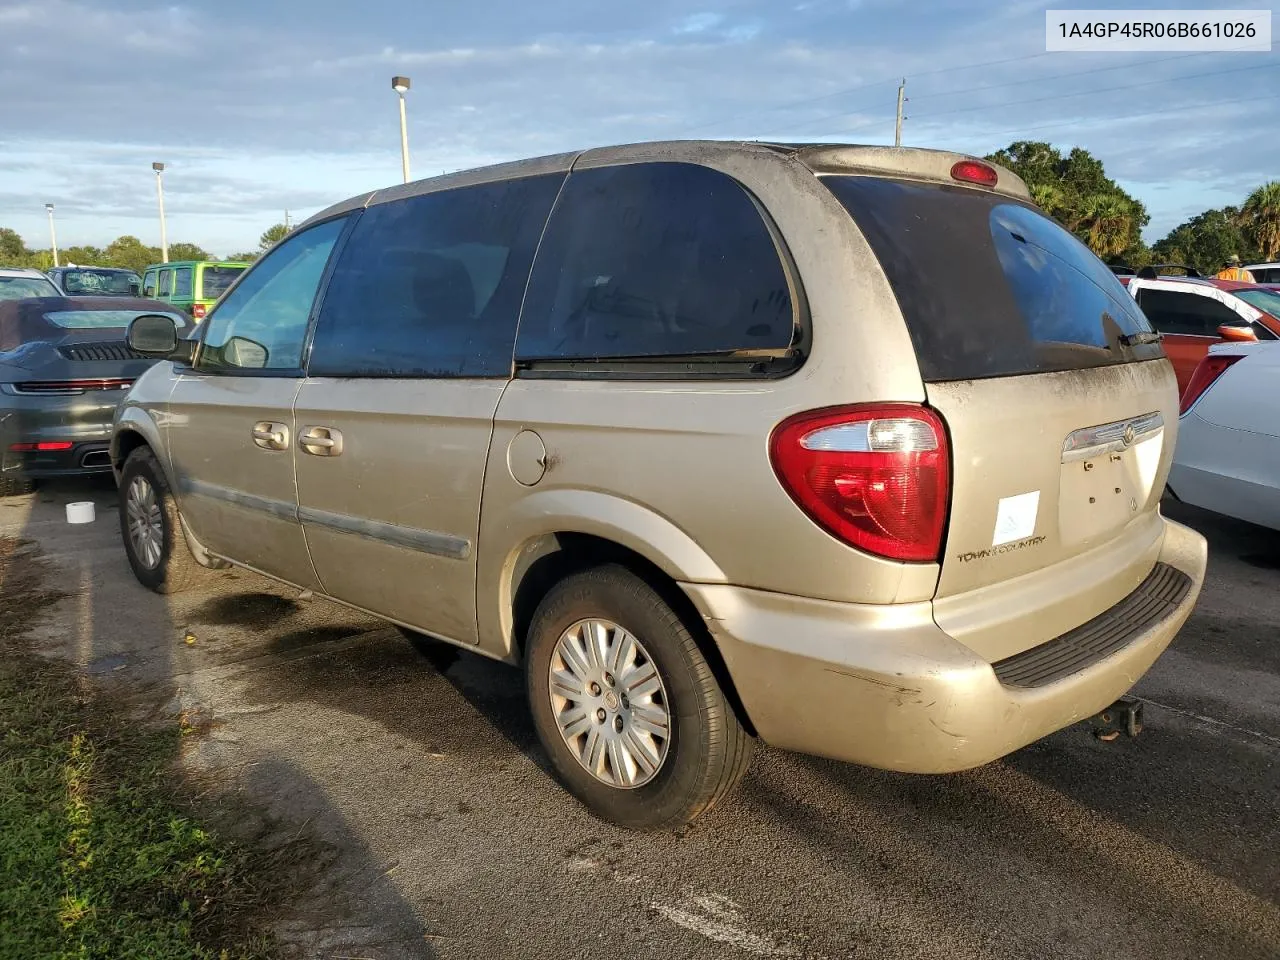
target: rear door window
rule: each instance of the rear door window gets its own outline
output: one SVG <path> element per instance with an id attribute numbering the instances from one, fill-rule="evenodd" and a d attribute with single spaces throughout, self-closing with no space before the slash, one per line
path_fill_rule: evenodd
<path id="1" fill-rule="evenodd" d="M 173 296 L 176 298 L 191 299 L 192 295 L 192 268 L 188 267 L 176 269 L 174 273 L 174 283 Z"/>
<path id="2" fill-rule="evenodd" d="M 521 321 L 517 350 L 518 361 L 567 361 L 719 355 L 741 351 L 786 351 L 796 338 L 796 313 L 786 271 L 770 230 L 752 196 L 736 181 L 720 172 L 692 164 L 658 162 L 589 169 L 571 173 L 543 238 Z"/>
<path id="3" fill-rule="evenodd" d="M 1146 319 L 1112 271 L 1070 233 L 1028 205 L 974 189 L 854 176 L 830 176 L 822 179 L 853 217 L 874 251 L 894 291 L 912 339 L 923 380 L 937 382 L 1078 369 L 1162 357 L 1159 344 L 1132 344 L 1121 338 L 1152 331 Z"/>
<path id="4" fill-rule="evenodd" d="M 172 270 L 161 270 L 159 274 L 159 286 L 157 295 L 162 297 L 171 296 L 173 272 Z"/>
<path id="5" fill-rule="evenodd" d="M 536 246 L 565 175 L 551 174 L 446 190 L 370 207 L 355 226 L 335 266 L 319 315 L 308 367 L 310 375 L 334 377 L 510 377 L 517 322 Z"/>

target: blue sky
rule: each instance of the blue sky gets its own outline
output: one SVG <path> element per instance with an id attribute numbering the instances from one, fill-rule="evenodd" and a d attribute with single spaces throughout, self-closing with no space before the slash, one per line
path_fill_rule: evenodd
<path id="1" fill-rule="evenodd" d="M 299 218 L 350 195 L 400 180 L 395 73 L 410 75 L 409 134 L 415 178 L 490 162 L 608 143 L 686 136 L 891 143 L 897 76 L 909 80 L 904 144 L 984 153 L 1022 138 L 1088 147 L 1153 213 L 1148 240 L 1207 207 L 1240 201 L 1253 186 L 1280 173 L 1279 54 L 1045 54 L 1044 3 L 973 4 L 947 0 L 905 8 L 883 0 L 665 0 L 613 4 L 595 0 L 418 1 L 252 0 L 165 4 L 131 0 L 0 0 L 0 226 L 13 226 L 34 245 L 48 246 L 44 203 L 56 203 L 60 244 L 103 243 L 125 232 L 158 243 L 153 160 L 164 160 L 169 239 L 193 241 L 221 255 L 256 246 L 257 236 L 289 210 Z"/>

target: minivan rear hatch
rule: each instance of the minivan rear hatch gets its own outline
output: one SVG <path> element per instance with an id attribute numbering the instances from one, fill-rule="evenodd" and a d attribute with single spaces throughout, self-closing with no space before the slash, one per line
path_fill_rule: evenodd
<path id="1" fill-rule="evenodd" d="M 944 417 L 950 436 L 953 461 L 951 505 L 934 606 L 939 625 L 989 659 L 1001 659 L 1059 635 L 1106 610 L 1136 588 L 1153 568 L 1163 532 L 1157 508 L 1172 454 L 1178 412 L 1175 377 L 1147 320 L 1110 270 L 1069 232 L 1018 198 L 971 186 L 873 176 L 840 175 L 821 178 L 852 216 L 880 262 L 894 290 L 913 343 L 928 403 Z"/>

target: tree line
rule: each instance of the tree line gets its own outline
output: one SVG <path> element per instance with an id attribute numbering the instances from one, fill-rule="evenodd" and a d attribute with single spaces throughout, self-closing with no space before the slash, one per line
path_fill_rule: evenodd
<path id="1" fill-rule="evenodd" d="M 138 238 L 126 235 L 117 238 L 104 247 L 85 245 L 59 247 L 59 263 L 64 264 L 125 268 L 141 274 L 146 267 L 163 261 L 160 247 L 143 244 Z M 32 267 L 45 271 L 53 266 L 52 249 L 31 249 L 17 232 L 10 228 L 0 227 L 0 267 Z M 261 236 L 258 250 L 232 254 L 226 257 L 216 257 L 197 244 L 185 242 L 170 243 L 168 251 L 170 261 L 195 260 L 214 260 L 253 261 L 290 231 L 281 223 L 268 228 Z"/>
<path id="2" fill-rule="evenodd" d="M 1240 205 L 1207 210 L 1172 229 L 1168 235 L 1148 247 L 1140 233 L 1151 219 L 1144 205 L 1107 176 L 1102 162 L 1079 146 L 1064 154 L 1046 142 L 1018 141 L 986 158 L 1016 171 L 1027 184 L 1034 201 L 1106 261 L 1139 267 L 1154 263 L 1183 263 L 1206 273 L 1216 272 L 1230 256 L 1239 256 L 1244 263 L 1280 259 L 1280 180 L 1263 183 L 1242 200 Z M 125 267 L 139 272 L 162 259 L 160 250 L 131 236 L 121 236 L 103 248 L 88 246 L 60 249 L 60 261 L 78 264 Z M 33 266 L 44 270 L 53 265 L 50 250 L 31 250 L 14 230 L 0 227 L 0 266 Z M 223 259 L 252 261 L 290 232 L 282 222 L 263 232 L 256 251 L 237 253 Z M 191 243 L 176 243 L 169 246 L 169 260 L 214 259 L 203 248 Z"/>
<path id="3" fill-rule="evenodd" d="M 1064 154 L 1046 142 L 1018 141 L 986 158 L 1006 166 L 1023 177 L 1035 202 L 1083 241 L 1104 261 L 1138 267 L 1154 263 L 1191 265 L 1204 273 L 1217 272 L 1230 256 L 1239 256 L 1243 262 L 1273 261 L 1280 257 L 1280 180 L 1262 184 L 1248 195 L 1240 205 L 1208 210 L 1175 227 L 1167 236 L 1149 246 L 1142 241 L 1141 231 L 1151 220 L 1143 203 L 1127 193 L 1105 173 L 1102 162 L 1080 147 Z"/>

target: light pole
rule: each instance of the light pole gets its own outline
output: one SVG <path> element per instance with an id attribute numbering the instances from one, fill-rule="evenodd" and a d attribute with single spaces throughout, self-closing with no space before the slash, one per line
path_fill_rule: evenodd
<path id="1" fill-rule="evenodd" d="M 402 169 L 404 182 L 408 183 L 410 179 L 409 152 L 407 134 L 405 98 L 405 92 L 409 90 L 411 85 L 410 78 L 402 76 L 393 76 L 392 85 L 398 96 L 399 100 L 400 131 L 401 139 Z"/>
<path id="2" fill-rule="evenodd" d="M 48 216 L 51 241 L 52 258 L 54 267 L 59 266 L 59 261 L 54 218 L 54 204 L 46 202 L 45 206 Z"/>
<path id="3" fill-rule="evenodd" d="M 167 241 L 167 232 L 164 207 L 162 175 L 166 164 L 160 162 L 152 162 L 152 169 L 156 172 L 157 180 L 157 192 L 159 212 L 162 261 L 166 263 L 169 261 Z"/>

